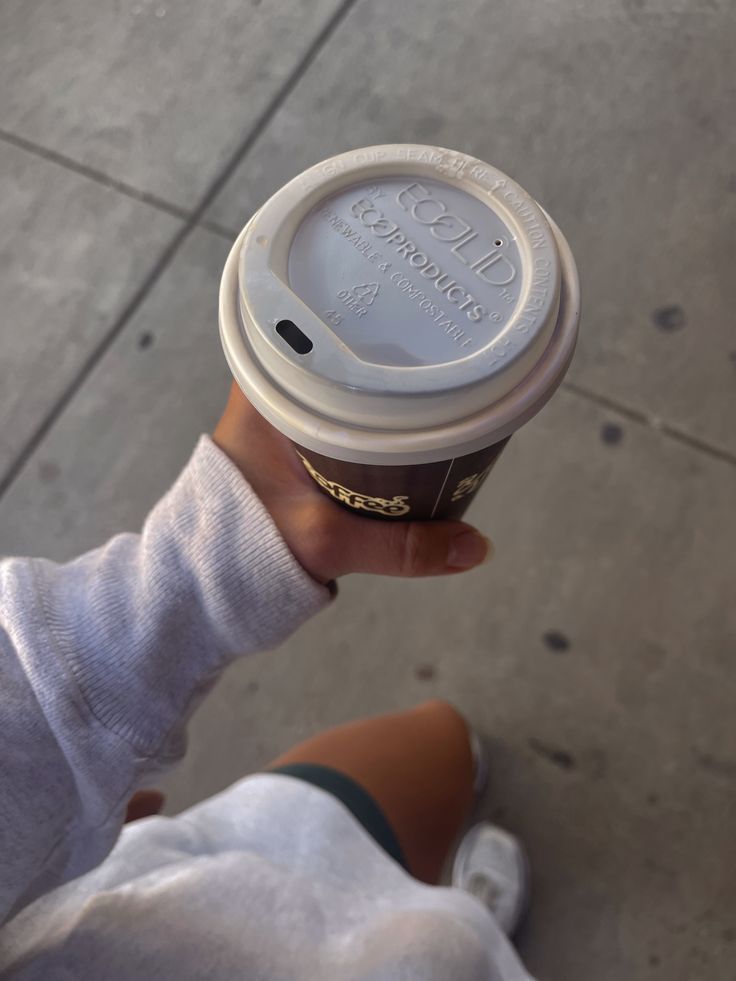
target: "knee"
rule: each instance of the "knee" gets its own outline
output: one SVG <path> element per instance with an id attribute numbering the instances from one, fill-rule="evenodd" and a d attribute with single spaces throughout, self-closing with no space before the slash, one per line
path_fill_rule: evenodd
<path id="1" fill-rule="evenodd" d="M 458 709 L 450 702 L 441 698 L 432 698 L 421 703 L 416 707 L 416 711 L 426 712 L 449 718 L 451 717 L 464 721 L 463 717 Z"/>
<path id="2" fill-rule="evenodd" d="M 427 701 L 419 705 L 415 711 L 432 720 L 434 724 L 441 726 L 445 729 L 469 738 L 469 726 L 467 720 L 455 706 L 447 700 L 436 698 Z"/>

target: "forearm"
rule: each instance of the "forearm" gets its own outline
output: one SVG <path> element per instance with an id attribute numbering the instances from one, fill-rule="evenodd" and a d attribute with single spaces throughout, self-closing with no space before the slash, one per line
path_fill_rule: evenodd
<path id="1" fill-rule="evenodd" d="M 237 654 L 273 647 L 328 601 L 328 591 L 310 578 L 293 558 L 260 501 L 230 462 L 209 440 L 203 440 L 176 485 L 151 513 L 141 535 L 119 535 L 102 548 L 63 566 L 40 560 L 8 560 L 0 566 L 0 649 L 4 684 L 0 697 L 0 723 L 3 727 L 5 767 L 0 806 L 0 859 L 6 869 L 0 889 L 0 919 L 35 895 L 101 861 L 116 838 L 128 796 L 150 772 L 177 758 L 183 750 L 183 723 L 198 697 Z"/>

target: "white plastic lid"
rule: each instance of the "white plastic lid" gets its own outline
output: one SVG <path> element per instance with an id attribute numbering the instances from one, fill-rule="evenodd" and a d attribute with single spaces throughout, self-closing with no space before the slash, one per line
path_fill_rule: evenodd
<path id="1" fill-rule="evenodd" d="M 511 179 L 473 157 L 434 147 L 393 145 L 348 152 L 309 169 L 275 194 L 252 219 L 235 244 L 222 280 L 220 320 L 224 347 L 234 375 L 258 409 L 289 437 L 322 453 L 360 462 L 426 462 L 455 455 L 473 450 L 508 435 L 546 401 L 563 376 L 574 347 L 579 313 L 577 275 L 565 240 L 534 201 Z"/>

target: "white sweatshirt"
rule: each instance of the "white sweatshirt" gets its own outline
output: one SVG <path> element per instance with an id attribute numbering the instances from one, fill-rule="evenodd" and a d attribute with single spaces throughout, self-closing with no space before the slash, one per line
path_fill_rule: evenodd
<path id="1" fill-rule="evenodd" d="M 296 779 L 276 774 L 254 775 L 174 818 L 152 817 L 121 829 L 128 797 L 184 754 L 186 719 L 218 675 L 237 655 L 274 647 L 331 600 L 328 589 L 315 582 L 295 560 L 259 499 L 225 455 L 205 436 L 176 484 L 149 515 L 141 535 L 126 534 L 65 565 L 13 557 L 0 562 L 0 959 L 0 977 L 11 979 L 180 980 L 372 979 L 529 981 L 529 977 L 488 912 L 473 898 L 457 890 L 426 886 L 411 878 L 373 840 L 336 797 Z"/>

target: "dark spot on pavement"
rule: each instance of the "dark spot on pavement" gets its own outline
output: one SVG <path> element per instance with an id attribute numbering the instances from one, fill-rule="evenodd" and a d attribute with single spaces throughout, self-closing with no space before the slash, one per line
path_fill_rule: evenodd
<path id="1" fill-rule="evenodd" d="M 149 348 L 153 344 L 154 338 L 152 332 L 145 331 L 139 336 L 138 341 L 138 348 L 143 349 Z"/>
<path id="2" fill-rule="evenodd" d="M 736 928 L 730 927 L 726 927 L 722 932 L 722 936 L 725 941 L 730 943 L 736 941 Z"/>
<path id="3" fill-rule="evenodd" d="M 49 483 L 55 480 L 60 475 L 60 467 L 54 461 L 41 461 L 39 465 L 39 477 L 43 483 Z"/>
<path id="4" fill-rule="evenodd" d="M 646 802 L 651 806 L 655 806 L 659 804 L 660 798 L 657 793 L 649 793 L 646 798 Z"/>
<path id="5" fill-rule="evenodd" d="M 657 327 L 666 332 L 674 332 L 684 327 L 686 322 L 684 310 L 678 305 L 669 305 L 656 309 L 652 315 L 652 320 Z"/>
<path id="6" fill-rule="evenodd" d="M 549 630 L 543 634 L 543 641 L 549 650 L 559 653 L 569 650 L 571 644 L 566 635 L 559 631 L 555 630 Z"/>
<path id="7" fill-rule="evenodd" d="M 651 954 L 649 957 L 648 962 L 651 967 L 656 967 L 660 965 L 660 957 L 655 954 Z"/>
<path id="8" fill-rule="evenodd" d="M 563 749 L 551 745 L 532 736 L 528 741 L 529 745 L 533 751 L 556 766 L 566 771 L 572 770 L 577 766 L 574 757 L 570 753 Z"/>
<path id="9" fill-rule="evenodd" d="M 702 769 L 714 774 L 729 779 L 736 780 L 736 761 L 717 758 L 710 754 L 694 749 L 694 755 L 697 762 Z"/>
<path id="10" fill-rule="evenodd" d="M 256 694 L 259 690 L 259 685 L 257 681 L 252 680 L 247 683 L 246 690 L 247 694 Z"/>
<path id="11" fill-rule="evenodd" d="M 736 349 L 735 351 L 731 351 L 729 354 L 729 360 L 730 360 L 732 364 L 736 366 Z"/>
<path id="12" fill-rule="evenodd" d="M 414 672 L 415 676 L 418 680 L 425 681 L 433 680 L 436 676 L 436 670 L 434 666 L 430 664 L 417 665 Z"/>
<path id="13" fill-rule="evenodd" d="M 623 437 L 623 429 L 617 423 L 604 423 L 601 429 L 600 434 L 602 442 L 607 445 L 616 445 L 620 443 Z"/>
<path id="14" fill-rule="evenodd" d="M 736 193 L 736 174 L 732 174 L 729 178 L 727 185 L 727 190 L 731 193 Z"/>

